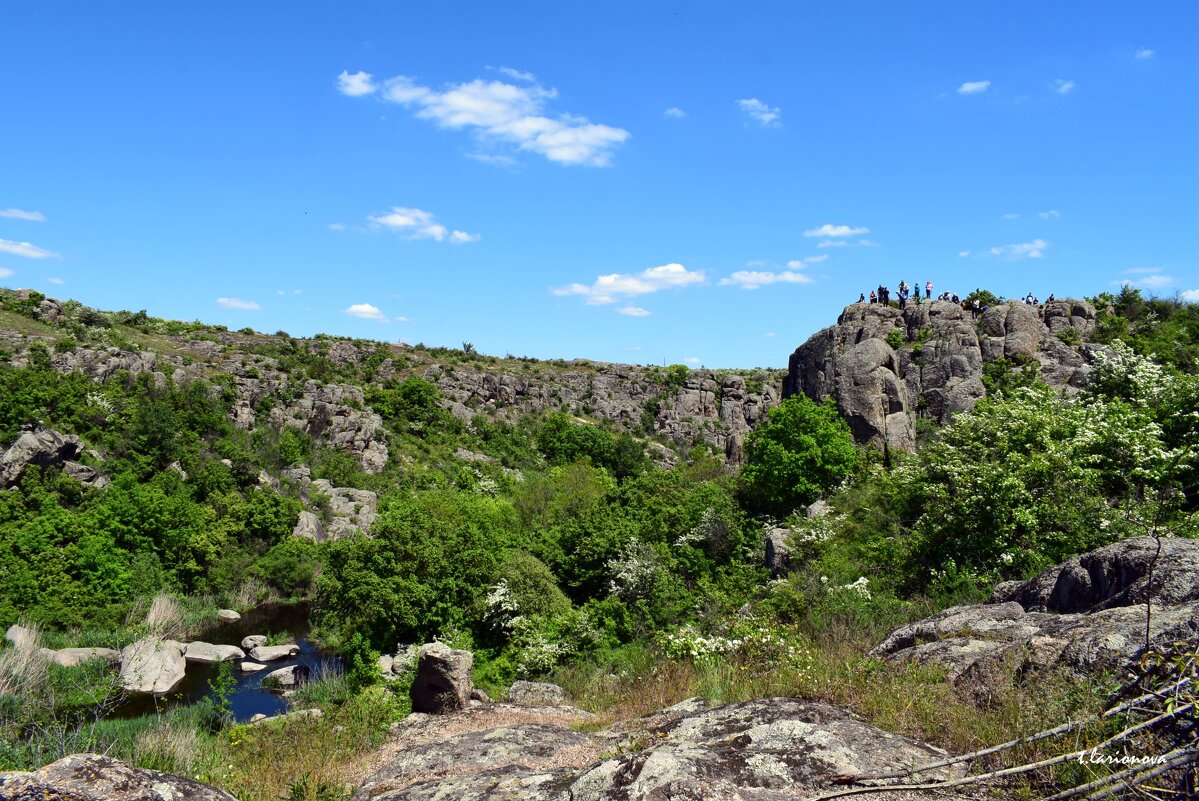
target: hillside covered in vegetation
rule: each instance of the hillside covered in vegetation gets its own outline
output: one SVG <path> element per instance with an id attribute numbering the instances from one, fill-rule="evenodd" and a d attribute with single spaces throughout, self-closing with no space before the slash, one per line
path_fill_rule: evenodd
<path id="1" fill-rule="evenodd" d="M 549 678 L 607 722 L 648 713 L 695 694 L 726 702 L 790 695 L 845 705 L 878 726 L 956 750 L 982 748 L 1102 707 L 1113 675 L 1072 671 L 991 676 L 985 702 L 956 686 L 939 667 L 895 663 L 867 653 L 894 629 L 951 606 L 984 600 L 998 582 L 1028 579 L 1068 558 L 1133 537 L 1199 538 L 1199 307 L 1125 290 L 1089 299 L 1087 324 L 1049 326 L 1032 350 L 985 353 L 987 337 L 1018 341 L 967 315 L 873 331 L 881 361 L 856 365 L 831 332 L 786 379 L 780 370 L 715 371 L 494 357 L 475 352 L 320 337 L 309 340 L 103 311 L 22 291 L 0 293 L 0 623 L 38 630 L 43 646 L 122 648 L 149 636 L 191 639 L 210 629 L 219 609 L 293 608 L 303 615 L 313 640 L 341 657 L 343 668 L 299 691 L 298 702 L 327 710 L 282 756 L 263 730 L 233 721 L 226 702 L 232 673 L 219 671 L 205 702 L 152 715 L 110 714 L 123 700 L 112 671 L 94 661 L 75 667 L 20 658 L 16 645 L 0 651 L 0 770 L 33 769 L 74 751 L 106 751 L 138 765 L 196 776 L 247 799 L 336 797 L 345 783 L 337 765 L 371 750 L 408 710 L 403 678 L 384 681 L 378 659 L 436 639 L 474 652 L 474 683 L 498 698 L 516 680 Z M 963 361 L 964 331 L 980 354 L 967 392 L 956 374 L 934 375 L 938 349 Z M 1066 348 L 1087 369 L 1060 381 L 1046 370 L 1045 351 Z M 1063 768 L 1044 782 L 1073 785 L 1089 777 Z M 892 396 L 895 409 L 849 414 Z M 994 300 L 1009 320 L 1026 310 Z M 1103 740 L 1099 723 L 1085 737 Z"/>

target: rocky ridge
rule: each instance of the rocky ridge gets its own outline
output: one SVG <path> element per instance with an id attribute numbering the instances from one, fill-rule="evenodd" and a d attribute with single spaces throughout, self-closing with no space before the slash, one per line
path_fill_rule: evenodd
<path id="1" fill-rule="evenodd" d="M 915 449 L 915 421 L 922 416 L 941 424 L 957 412 L 969 410 L 986 394 L 983 379 L 985 365 L 1005 358 L 1012 367 L 1035 362 L 1041 379 L 1050 385 L 1070 392 L 1084 385 L 1096 346 L 1084 344 L 1096 327 L 1096 311 L 1087 301 L 1058 300 L 1037 306 L 1014 301 L 989 308 L 977 317 L 952 302 L 909 303 L 905 310 L 879 304 L 857 303 L 846 307 L 835 324 L 813 335 L 791 355 L 783 390 L 784 398 L 802 393 L 820 402 L 832 397 L 851 428 L 856 442 L 907 451 Z"/>

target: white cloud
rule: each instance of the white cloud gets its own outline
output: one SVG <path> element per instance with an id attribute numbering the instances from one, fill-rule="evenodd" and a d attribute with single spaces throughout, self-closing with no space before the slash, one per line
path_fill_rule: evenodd
<path id="1" fill-rule="evenodd" d="M 457 244 L 477 241 L 481 236 L 457 230 L 451 231 L 437 221 L 432 213 L 420 209 L 394 206 L 389 213 L 367 216 L 371 223 L 405 235 L 410 239 L 421 239 L 430 238 L 440 242 L 448 238 L 450 242 Z"/>
<path id="2" fill-rule="evenodd" d="M 47 218 L 40 212 L 34 212 L 13 208 L 0 210 L 0 218 L 7 218 L 38 222 L 45 222 Z"/>
<path id="3" fill-rule="evenodd" d="M 368 303 L 363 303 L 359 304 L 354 304 L 345 309 L 344 313 L 357 318 L 378 321 L 387 321 L 386 315 L 377 307 Z"/>
<path id="4" fill-rule="evenodd" d="M 525 86 L 479 79 L 464 84 L 451 84 L 442 92 L 419 84 L 407 76 L 397 76 L 377 85 L 363 82 L 362 87 L 376 87 L 383 101 L 414 108 L 416 116 L 448 129 L 471 129 L 484 143 L 513 145 L 519 149 L 541 155 L 552 161 L 570 165 L 606 166 L 610 163 L 613 149 L 630 137 L 629 132 L 623 129 L 592 123 L 583 117 L 563 113 L 552 118 L 545 115 L 545 106 L 559 93 L 535 83 Z M 534 80 L 532 74 L 512 72 L 520 75 L 520 80 Z M 359 73 L 346 79 L 356 79 Z"/>
<path id="5" fill-rule="evenodd" d="M 677 107 L 670 107 L 663 112 L 663 116 L 669 119 L 680 119 L 687 116 L 685 111 Z"/>
<path id="6" fill-rule="evenodd" d="M 377 92 L 378 86 L 374 83 L 372 74 L 361 71 L 351 74 L 343 70 L 337 77 L 338 89 L 342 94 L 353 97 L 368 95 Z"/>
<path id="7" fill-rule="evenodd" d="M 737 104 L 744 113 L 764 127 L 777 127 L 782 125 L 779 120 L 782 110 L 778 107 L 771 107 L 756 98 L 737 99 Z"/>
<path id="8" fill-rule="evenodd" d="M 1058 79 L 1055 79 L 1055 80 L 1051 87 L 1056 93 L 1063 94 L 1067 94 L 1074 88 L 1075 84 L 1073 80 Z"/>
<path id="9" fill-rule="evenodd" d="M 1057 219 L 1061 217 L 1060 212 L 1054 209 L 1044 211 L 1040 212 L 1039 211 L 1038 216 L 1042 219 Z"/>
<path id="10" fill-rule="evenodd" d="M 412 318 L 405 316 L 398 316 L 392 319 L 397 322 L 411 322 Z"/>
<path id="11" fill-rule="evenodd" d="M 33 259 L 61 258 L 60 254 L 40 248 L 28 242 L 17 242 L 4 239 L 0 239 L 0 252 L 7 253 Z"/>
<path id="12" fill-rule="evenodd" d="M 767 332 L 763 334 L 766 337 L 775 337 L 777 333 L 773 332 Z"/>
<path id="13" fill-rule="evenodd" d="M 1150 274 L 1134 281 L 1137 285 L 1149 288 L 1162 288 L 1174 285 L 1175 279 L 1171 276 L 1159 274 Z"/>
<path id="14" fill-rule="evenodd" d="M 0 278 L 6 278 L 10 277 L 14 275 L 14 271 L 10 269 L 0 267 Z"/>
<path id="15" fill-rule="evenodd" d="M 515 80 L 530 83 L 536 83 L 536 77 L 533 73 L 519 70 L 510 67 L 502 66 L 496 70 L 500 73 Z"/>
<path id="16" fill-rule="evenodd" d="M 1191 290 L 1185 290 L 1180 293 L 1180 299 L 1187 302 L 1199 302 L 1199 289 L 1193 289 Z"/>
<path id="17" fill-rule="evenodd" d="M 965 82 L 961 84 L 957 91 L 960 94 L 973 94 L 982 93 L 988 90 L 992 82 L 986 79 L 985 81 Z"/>
<path id="18" fill-rule="evenodd" d="M 1155 51 L 1151 49 L 1139 49 L 1135 55 L 1136 59 L 1147 59 L 1151 58 L 1155 55 Z"/>
<path id="19" fill-rule="evenodd" d="M 599 276 L 591 286 L 578 283 L 552 289 L 552 294 L 560 296 L 583 296 L 587 305 L 602 305 L 615 302 L 619 299 L 628 298 L 672 288 L 678 288 L 704 282 L 704 275 L 700 272 L 689 271 L 682 264 L 673 263 L 648 269 L 636 274 L 612 274 Z"/>
<path id="20" fill-rule="evenodd" d="M 1004 220 L 1014 220 L 1020 218 L 1021 215 L 1018 213 L 1006 213 L 1002 215 Z"/>
<path id="21" fill-rule="evenodd" d="M 848 246 L 849 242 L 845 240 L 834 240 L 826 239 L 817 243 L 817 248 L 844 247 Z"/>
<path id="22" fill-rule="evenodd" d="M 968 257 L 972 254 L 970 250 L 963 250 L 958 253 L 959 257 Z"/>
<path id="23" fill-rule="evenodd" d="M 327 226 L 328 230 L 339 231 L 343 231 L 346 229 L 346 225 L 342 223 L 332 223 Z"/>
<path id="24" fill-rule="evenodd" d="M 720 285 L 735 285 L 747 290 L 751 290 L 777 283 L 812 284 L 815 280 L 806 274 L 789 270 L 777 272 L 761 271 L 738 271 L 725 278 L 721 279 Z"/>
<path id="25" fill-rule="evenodd" d="M 257 302 L 237 298 L 225 297 L 221 297 L 216 300 L 217 305 L 221 306 L 228 309 L 253 311 L 262 309 Z"/>
<path id="26" fill-rule="evenodd" d="M 994 247 L 988 251 L 988 255 L 1014 260 L 1029 258 L 1037 259 L 1042 258 L 1049 243 L 1039 238 L 1027 243 L 1018 243 Z"/>
<path id="27" fill-rule="evenodd" d="M 791 260 L 787 262 L 787 267 L 793 269 L 801 269 L 806 266 L 812 264 L 819 264 L 827 261 L 829 257 L 827 254 L 822 254 L 811 256 L 796 260 Z"/>
<path id="28" fill-rule="evenodd" d="M 857 242 L 857 246 L 866 247 L 881 247 L 880 243 L 872 240 L 862 239 Z"/>
<path id="29" fill-rule="evenodd" d="M 58 277 L 48 277 L 46 280 L 50 283 L 56 285 L 62 285 L 66 282 L 62 278 Z"/>
<path id="30" fill-rule="evenodd" d="M 854 227 L 846 225 L 833 225 L 827 223 L 818 228 L 809 230 L 803 232 L 803 237 L 842 237 L 862 235 L 868 233 L 870 229 L 863 227 Z"/>
<path id="31" fill-rule="evenodd" d="M 1163 268 L 1156 266 L 1149 267 L 1145 267 L 1133 268 L 1123 271 L 1124 274 L 1148 274 L 1159 273 L 1163 271 Z"/>
<path id="32" fill-rule="evenodd" d="M 1111 282 L 1120 286 L 1131 285 L 1151 289 L 1158 289 L 1173 286 L 1177 280 L 1172 276 L 1161 274 L 1161 268 L 1151 267 L 1149 268 L 1138 268 L 1124 271 L 1125 274 L 1131 274 L 1141 276 L 1133 279 L 1125 279 Z"/>
<path id="33" fill-rule="evenodd" d="M 702 360 L 697 357 L 688 357 L 683 360 L 687 363 L 692 364 L 702 364 Z"/>
<path id="34" fill-rule="evenodd" d="M 643 317 L 650 316 L 651 312 L 643 308 L 634 306 L 626 306 L 615 310 L 622 315 L 637 317 Z"/>

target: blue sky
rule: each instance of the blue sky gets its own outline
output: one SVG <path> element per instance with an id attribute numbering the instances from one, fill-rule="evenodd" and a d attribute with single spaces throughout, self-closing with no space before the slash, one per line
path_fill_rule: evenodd
<path id="1" fill-rule="evenodd" d="M 0 283 L 108 307 L 303 336 L 319 332 L 456 347 L 467 340 L 484 353 L 733 367 L 784 366 L 790 351 L 874 285 L 933 281 L 937 292 L 985 287 L 1010 296 L 1092 295 L 1129 281 L 1155 294 L 1199 299 L 1195 230 L 1199 181 L 1199 3 L 1025 2 L 688 2 L 126 2 L 46 2 L 7 5 L 0 42 Z"/>

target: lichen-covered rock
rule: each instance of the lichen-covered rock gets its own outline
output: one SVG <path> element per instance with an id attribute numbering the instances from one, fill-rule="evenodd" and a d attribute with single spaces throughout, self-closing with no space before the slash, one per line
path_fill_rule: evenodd
<path id="1" fill-rule="evenodd" d="M 217 612 L 218 621 L 230 623 L 239 621 L 241 618 L 241 614 L 235 610 L 229 609 L 222 609 Z"/>
<path id="2" fill-rule="evenodd" d="M 157 638 L 145 638 L 125 647 L 121 653 L 121 664 L 119 678 L 122 688 L 128 692 L 159 695 L 171 692 L 184 679 L 186 666 L 183 644 L 177 641 Z"/>
<path id="3" fill-rule="evenodd" d="M 1095 329 L 1095 310 L 1084 301 L 1059 301 L 1039 307 L 1016 302 L 989 308 L 978 320 L 951 302 L 936 301 L 907 307 L 904 311 L 877 304 L 853 304 L 845 309 L 835 325 L 816 333 L 792 354 L 783 390 L 784 398 L 802 393 L 816 400 L 833 398 L 859 443 L 904 450 L 915 448 L 914 421 L 918 415 L 943 423 L 954 414 L 971 409 L 986 394 L 982 380 L 984 363 L 1006 358 L 1011 363 L 1036 362 L 1041 377 L 1052 386 L 1072 390 L 1082 387 L 1090 370 L 1091 347 L 1069 345 L 1059 335 L 1069 327 L 1082 339 Z"/>
<path id="4" fill-rule="evenodd" d="M 101 659 L 110 664 L 117 664 L 120 660 L 120 651 L 111 648 L 95 647 L 83 647 L 79 648 L 67 648 L 56 650 L 46 650 L 46 654 L 49 660 L 63 667 L 75 667 L 93 659 Z"/>
<path id="5" fill-rule="evenodd" d="M 508 702 L 514 704 L 525 706 L 546 707 L 566 705 L 567 701 L 565 691 L 557 684 L 542 682 L 516 681 L 510 688 L 508 694 Z"/>
<path id="6" fill-rule="evenodd" d="M 74 754 L 45 766 L 36 771 L 0 773 L 0 798 L 10 801 L 237 801 L 234 797 L 214 787 L 185 777 L 133 767 L 110 757 L 94 754 Z"/>
<path id="7" fill-rule="evenodd" d="M 302 665 L 294 665 L 272 671 L 264 676 L 262 681 L 264 687 L 293 688 L 308 681 L 310 674 L 310 669 Z"/>
<path id="8" fill-rule="evenodd" d="M 268 639 L 267 635 L 246 635 L 241 642 L 241 648 L 248 652 L 255 648 L 266 645 Z"/>
<path id="9" fill-rule="evenodd" d="M 473 654 L 468 651 L 451 649 L 440 641 L 421 646 L 419 653 L 416 674 L 410 690 L 413 711 L 434 714 L 445 714 L 465 708 L 469 702 L 473 687 L 471 672 L 473 665 Z"/>
<path id="10" fill-rule="evenodd" d="M 767 531 L 765 535 L 765 565 L 773 577 L 777 578 L 787 573 L 790 569 L 791 557 L 791 552 L 787 543 L 791 533 L 791 529 L 776 527 Z"/>
<path id="11" fill-rule="evenodd" d="M 438 720 L 436 729 L 423 719 L 400 727 L 387 763 L 361 784 L 352 801 L 432 801 L 436 799 L 463 799 L 467 801 L 645 801 L 662 799 L 779 801 L 803 797 L 834 788 L 833 780 L 840 776 L 893 771 L 940 760 L 945 753 L 930 746 L 871 727 L 839 707 L 787 698 L 774 698 L 714 708 L 698 698 L 620 728 L 589 735 L 566 728 L 565 721 L 531 720 L 543 711 L 529 708 L 514 722 L 485 729 L 471 723 L 471 712 L 483 721 L 515 716 L 511 711 L 486 706 Z M 954 776 L 951 768 L 923 773 L 930 780 Z M 907 800 L 936 796 L 909 793 Z"/>

